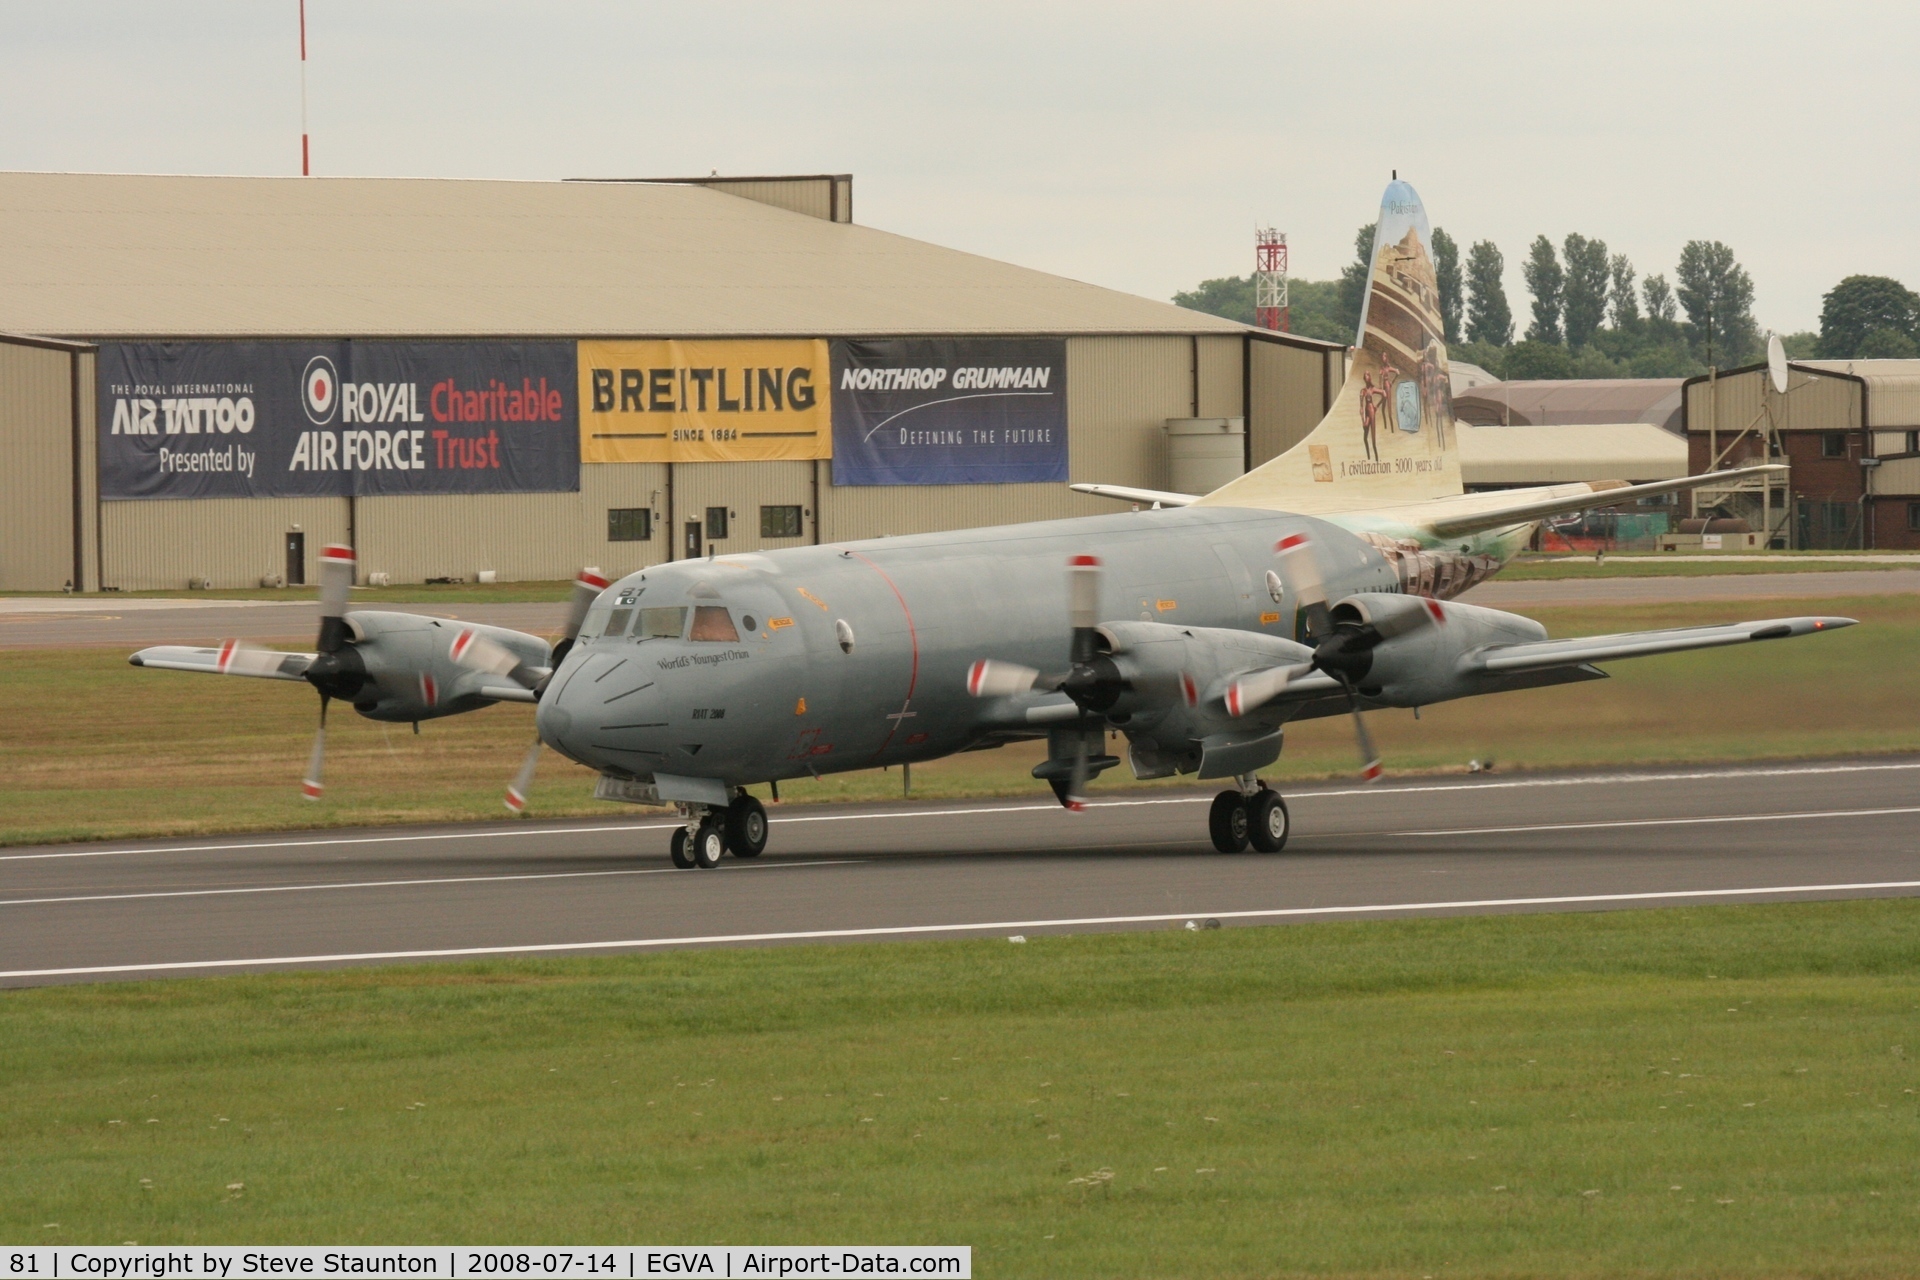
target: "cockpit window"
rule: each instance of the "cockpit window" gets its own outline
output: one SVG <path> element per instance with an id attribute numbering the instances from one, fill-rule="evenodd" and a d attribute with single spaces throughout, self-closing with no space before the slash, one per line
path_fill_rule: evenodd
<path id="1" fill-rule="evenodd" d="M 695 641 L 738 642 L 739 636 L 728 610 L 722 606 L 703 606 L 695 606 L 693 624 L 689 639 Z"/>
<path id="2" fill-rule="evenodd" d="M 611 604 L 597 603 L 592 606 L 584 619 L 578 634 L 580 639 L 588 640 L 599 637 L 611 611 Z"/>
<path id="3" fill-rule="evenodd" d="M 612 611 L 601 634 L 604 638 L 616 638 L 624 636 L 631 622 L 633 610 L 627 606 Z"/>
<path id="4" fill-rule="evenodd" d="M 666 638 L 679 638 L 683 632 L 688 610 L 685 606 L 648 608 L 640 610 L 640 624 L 636 633 L 639 639 Z"/>

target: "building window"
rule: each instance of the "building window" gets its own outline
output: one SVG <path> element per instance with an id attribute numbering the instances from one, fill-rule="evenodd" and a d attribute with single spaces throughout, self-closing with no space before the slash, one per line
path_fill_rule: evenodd
<path id="1" fill-rule="evenodd" d="M 651 510 L 647 508 L 621 508 L 607 510 L 607 540 L 611 542 L 624 542 L 647 541 L 651 540 Z"/>
<path id="2" fill-rule="evenodd" d="M 764 539 L 797 538 L 802 536 L 802 508 L 797 505 L 780 505 L 776 506 L 761 506 L 760 511 L 760 536 Z"/>
<path id="3" fill-rule="evenodd" d="M 1907 507 L 1907 524 L 1910 532 L 1920 532 L 1920 502 L 1908 502 Z"/>
<path id="4" fill-rule="evenodd" d="M 720 540 L 728 537 L 728 509 L 724 507 L 710 507 L 705 509 L 705 535 L 708 541 Z"/>
<path id="5" fill-rule="evenodd" d="M 1836 432 L 1828 432 L 1822 434 L 1822 458 L 1834 459 L 1847 457 L 1846 438 L 1844 433 Z"/>

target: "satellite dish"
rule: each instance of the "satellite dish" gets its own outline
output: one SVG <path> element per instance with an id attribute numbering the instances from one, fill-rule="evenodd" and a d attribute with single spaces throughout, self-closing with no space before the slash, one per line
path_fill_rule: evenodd
<path id="1" fill-rule="evenodd" d="M 1788 383 L 1788 367 L 1783 345 L 1778 335 L 1773 335 L 1768 338 L 1767 353 L 1768 370 L 1773 389 L 1778 393 L 1786 393 Z"/>

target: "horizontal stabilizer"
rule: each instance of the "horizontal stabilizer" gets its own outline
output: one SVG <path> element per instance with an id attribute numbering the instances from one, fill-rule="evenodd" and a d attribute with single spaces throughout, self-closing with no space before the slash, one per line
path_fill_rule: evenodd
<path id="1" fill-rule="evenodd" d="M 1199 495 L 1194 495 L 1115 485 L 1076 483 L 1068 486 L 1076 492 L 1126 501 L 1146 503 L 1156 503 L 1163 507 L 1182 507 L 1197 502 Z"/>
<path id="2" fill-rule="evenodd" d="M 1634 485 L 1584 486 L 1586 492 L 1564 493 L 1565 486 L 1553 486 L 1563 492 L 1554 493 L 1532 490 L 1466 495 L 1461 499 L 1434 503 L 1425 508 L 1398 512 L 1425 525 L 1441 537 L 1453 537 L 1485 530 L 1523 525 L 1553 516 L 1631 503 L 1641 498 L 1785 472 L 1784 466 L 1770 464 Z M 1451 515 L 1446 508 L 1456 505 L 1466 509 Z"/>
<path id="3" fill-rule="evenodd" d="M 161 669 L 298 681 L 315 659 L 315 655 L 264 650 L 228 642 L 217 648 L 174 646 L 157 646 L 138 651 L 128 659 L 131 665 Z"/>
<path id="4" fill-rule="evenodd" d="M 1670 629 L 1496 646 L 1474 651 L 1461 659 L 1462 673 L 1510 673 L 1599 662 L 1630 657 L 1716 647 L 1830 631 L 1856 624 L 1854 619 L 1839 617 L 1797 617 L 1734 624 Z"/>

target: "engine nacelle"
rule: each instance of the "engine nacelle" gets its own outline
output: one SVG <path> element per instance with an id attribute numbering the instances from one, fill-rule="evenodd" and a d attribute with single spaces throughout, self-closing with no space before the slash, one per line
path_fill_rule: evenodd
<path id="1" fill-rule="evenodd" d="M 543 639 L 512 630 L 404 613 L 358 610 L 346 614 L 347 642 L 337 653 L 321 655 L 309 670 L 308 679 L 328 695 L 350 701 L 359 715 L 384 722 L 415 722 L 474 710 L 499 700 L 481 695 L 481 689 L 511 687 L 508 679 L 462 666 L 450 657 L 451 644 L 461 632 L 471 630 L 516 655 L 530 668 L 550 665 L 550 648 Z"/>
<path id="2" fill-rule="evenodd" d="M 1503 611 L 1462 603 L 1383 593 L 1362 593 L 1342 599 L 1331 611 L 1335 629 L 1370 630 L 1382 637 L 1369 651 L 1343 654 L 1344 669 L 1361 694 L 1370 701 L 1402 707 L 1423 706 L 1486 691 L 1489 678 L 1460 671 L 1462 657 L 1491 645 L 1533 642 L 1547 639 L 1546 629 L 1531 619 Z"/>

